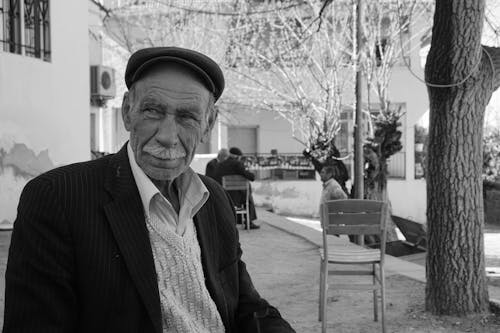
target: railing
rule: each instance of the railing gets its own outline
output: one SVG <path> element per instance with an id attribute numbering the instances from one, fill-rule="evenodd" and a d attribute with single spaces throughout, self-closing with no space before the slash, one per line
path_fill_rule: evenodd
<path id="1" fill-rule="evenodd" d="M 263 180 L 267 179 L 280 180 L 298 180 L 315 179 L 316 176 L 314 168 L 311 162 L 301 154 L 293 153 L 287 154 L 247 154 L 243 156 L 243 161 L 247 169 L 248 169 L 256 175 L 256 179 Z"/>
<path id="2" fill-rule="evenodd" d="M 275 168 L 290 169 L 314 169 L 314 167 L 310 161 L 306 157 L 301 154 L 294 153 L 276 154 L 243 154 L 243 161 L 246 167 L 250 169 L 271 169 Z"/>

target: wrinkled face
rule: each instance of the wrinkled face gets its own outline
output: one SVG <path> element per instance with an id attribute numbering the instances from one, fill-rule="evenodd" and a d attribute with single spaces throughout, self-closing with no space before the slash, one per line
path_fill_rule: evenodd
<path id="1" fill-rule="evenodd" d="M 331 178 L 333 177 L 333 176 L 332 172 L 329 172 L 326 168 L 322 168 L 320 172 L 320 178 L 322 182 L 326 182 L 327 181 Z"/>
<path id="2" fill-rule="evenodd" d="M 154 180 L 163 181 L 171 181 L 184 172 L 189 166 L 193 158 L 198 144 L 208 138 L 215 119 L 213 111 L 213 98 L 205 87 L 189 69 L 171 64 L 162 64 L 156 66 L 135 83 L 128 94 L 123 97 L 122 114 L 125 127 L 130 133 L 130 142 L 137 163 L 148 177 Z"/>

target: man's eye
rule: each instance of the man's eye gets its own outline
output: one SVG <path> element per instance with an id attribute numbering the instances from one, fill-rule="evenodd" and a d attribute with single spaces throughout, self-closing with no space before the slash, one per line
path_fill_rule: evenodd
<path id="1" fill-rule="evenodd" d="M 143 111 L 144 115 L 150 118 L 159 118 L 161 117 L 161 113 L 153 109 L 147 109 Z"/>
<path id="2" fill-rule="evenodd" d="M 195 117 L 191 114 L 180 114 L 179 117 L 184 120 L 197 120 L 196 117 Z"/>

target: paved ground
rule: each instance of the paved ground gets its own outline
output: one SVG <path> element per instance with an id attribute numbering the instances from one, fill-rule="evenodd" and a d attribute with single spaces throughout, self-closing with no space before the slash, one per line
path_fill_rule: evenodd
<path id="1" fill-rule="evenodd" d="M 320 324 L 317 320 L 319 262 L 318 251 L 316 246 L 300 238 L 288 234 L 275 228 L 263 223 L 261 229 L 248 231 L 240 230 L 240 239 L 244 253 L 243 258 L 246 262 L 257 289 L 265 299 L 277 307 L 298 332 L 319 332 Z M 379 324 L 372 321 L 372 310 L 371 295 L 367 292 L 363 295 L 352 293 L 331 293 L 333 302 L 329 306 L 330 322 L 330 331 L 335 327 L 336 332 L 372 332 L 378 330 Z M 409 298 L 407 290 L 420 283 L 400 276 L 388 277 L 388 322 L 402 316 L 401 312 L 391 308 L 391 298 Z M 11 232 L 3 231 L 0 236 L 0 327 L 3 326 L 4 292 L 5 284 L 4 275 Z M 353 313 L 357 313 L 355 321 L 351 320 Z"/>
<path id="2" fill-rule="evenodd" d="M 317 247 L 302 239 L 279 230 L 266 224 L 262 224 L 261 230 L 240 231 L 240 239 L 243 250 L 243 259 L 246 263 L 255 285 L 260 294 L 279 309 L 283 316 L 290 322 L 297 332 L 319 332 L 321 326 L 317 319 L 318 309 L 319 258 Z M 380 324 L 373 321 L 372 292 L 337 292 L 331 291 L 330 296 L 328 327 L 329 331 L 342 332 L 376 332 L 380 330 Z M 419 291 L 417 297 L 423 297 L 424 284 L 399 275 L 394 275 L 387 278 L 387 321 L 390 332 L 403 332 L 397 328 L 401 325 L 401 320 L 405 317 L 406 307 L 393 308 L 392 303 L 407 303 L 416 295 L 411 295 L 415 289 Z"/>
<path id="3" fill-rule="evenodd" d="M 266 223 L 258 222 L 262 227 L 258 230 L 240 230 L 240 240 L 243 250 L 243 259 L 247 265 L 256 287 L 263 297 L 278 308 L 282 314 L 298 332 L 320 332 L 320 324 L 317 320 L 318 308 L 318 286 L 319 268 L 318 247 L 311 242 L 278 229 Z M 349 333 L 376 332 L 380 329 L 379 323 L 373 322 L 372 297 L 370 292 L 339 292 L 331 291 L 329 295 L 328 318 L 328 331 Z M 387 314 L 388 332 L 454 332 L 456 331 L 427 330 L 420 331 L 412 325 L 411 303 L 418 299 L 423 304 L 424 283 L 396 274 L 387 277 Z M 0 237 L 0 328 L 3 323 L 4 293 L 4 277 L 7 254 L 11 232 L 2 231 Z M 420 323 L 421 319 L 414 322 Z"/>

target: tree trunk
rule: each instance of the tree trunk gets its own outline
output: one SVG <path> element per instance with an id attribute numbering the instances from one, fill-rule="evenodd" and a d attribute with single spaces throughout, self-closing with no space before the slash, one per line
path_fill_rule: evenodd
<path id="1" fill-rule="evenodd" d="M 482 153 L 483 118 L 485 109 L 493 91 L 498 87 L 498 75 L 493 76 L 492 64 L 498 74 L 498 48 L 482 48 L 480 43 L 484 16 L 484 0 L 463 0 L 457 1 L 437 0 L 435 12 L 431 47 L 427 60 L 425 74 L 427 83 L 445 85 L 456 83 L 453 87 L 428 87 L 430 102 L 430 119 L 427 190 L 428 247 L 427 264 L 426 308 L 436 315 L 462 315 L 488 311 L 488 292 L 486 283 L 483 238 Z"/>

